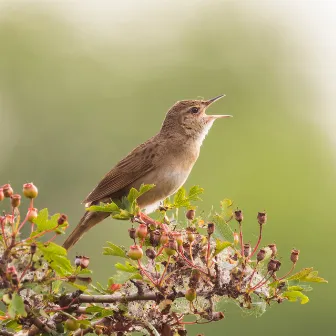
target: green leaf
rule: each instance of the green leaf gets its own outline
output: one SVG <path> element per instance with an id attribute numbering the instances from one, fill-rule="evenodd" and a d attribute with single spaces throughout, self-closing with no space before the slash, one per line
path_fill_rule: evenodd
<path id="1" fill-rule="evenodd" d="M 177 192 L 174 197 L 174 199 L 173 201 L 175 206 L 179 207 L 180 206 L 185 202 L 186 196 L 186 191 L 182 186 Z"/>
<path id="2" fill-rule="evenodd" d="M 100 317 L 111 316 L 115 313 L 114 312 L 113 310 L 98 306 L 92 306 L 87 308 L 86 309 L 86 313 L 98 313 L 96 314 Z"/>
<path id="3" fill-rule="evenodd" d="M 55 214 L 49 219 L 48 209 L 45 208 L 40 211 L 38 215 L 33 221 L 36 224 L 37 232 L 40 232 L 48 230 L 55 229 L 58 227 L 58 222 L 57 222 L 60 215 L 61 214 Z"/>
<path id="4" fill-rule="evenodd" d="M 229 199 L 225 199 L 219 204 L 221 204 L 222 212 L 223 216 L 228 220 L 229 219 L 233 216 L 233 208 L 232 210 L 233 201 Z"/>
<path id="5" fill-rule="evenodd" d="M 8 313 L 10 317 L 14 319 L 17 316 L 27 317 L 27 313 L 25 310 L 24 304 L 23 300 L 20 295 L 15 292 L 12 297 L 12 299 L 8 307 Z"/>
<path id="6" fill-rule="evenodd" d="M 38 248 L 43 255 L 46 261 L 48 261 L 50 267 L 59 275 L 63 276 L 67 276 L 73 273 L 74 269 L 71 265 L 70 261 L 67 257 L 67 251 L 62 247 L 52 242 L 48 243 L 45 245 L 38 241 L 37 246 Z"/>
<path id="7" fill-rule="evenodd" d="M 298 300 L 302 301 L 301 302 L 301 304 L 305 304 L 309 302 L 309 298 L 300 291 L 287 291 L 283 293 L 283 297 L 287 298 L 289 302 L 295 302 Z"/>
<path id="8" fill-rule="evenodd" d="M 232 243 L 228 241 L 222 241 L 219 239 L 216 240 L 216 245 L 215 250 L 213 256 L 216 256 L 217 255 L 225 249 L 233 245 L 232 244 Z"/>
<path id="9" fill-rule="evenodd" d="M 110 203 L 100 203 L 100 205 L 94 205 L 87 208 L 86 207 L 86 211 L 95 212 L 99 211 L 99 212 L 118 213 L 120 210 L 119 206 L 116 203 L 112 202 Z"/>
<path id="10" fill-rule="evenodd" d="M 204 192 L 204 189 L 198 186 L 199 185 L 194 185 L 189 191 L 189 195 L 188 196 L 189 200 L 196 201 L 200 200 L 202 199 L 198 196 Z"/>
<path id="11" fill-rule="evenodd" d="M 304 282 L 312 282 L 323 283 L 327 283 L 328 281 L 321 277 L 318 277 L 318 273 L 317 271 L 313 271 L 313 268 L 304 268 L 304 269 L 286 279 L 287 280 L 289 281 L 294 280 L 298 280 Z"/>
<path id="12" fill-rule="evenodd" d="M 125 272 L 117 271 L 115 275 L 108 281 L 110 281 L 115 284 L 123 284 L 132 279 L 137 279 L 141 280 L 142 278 L 140 274 L 138 273 L 130 273 L 132 274 Z"/>
<path id="13" fill-rule="evenodd" d="M 123 248 L 116 245 L 110 242 L 107 242 L 108 246 L 106 247 L 104 247 L 103 254 L 106 255 L 119 256 L 117 257 L 127 258 L 126 252 Z"/>
<path id="14" fill-rule="evenodd" d="M 126 263 L 124 264 L 119 263 L 115 264 L 115 268 L 116 268 L 121 271 L 132 273 L 139 271 L 137 270 L 139 269 L 128 262 L 124 262 Z"/>
<path id="15" fill-rule="evenodd" d="M 155 184 L 142 184 L 140 187 L 139 192 L 139 196 L 137 197 L 139 197 L 150 190 L 155 187 Z"/>

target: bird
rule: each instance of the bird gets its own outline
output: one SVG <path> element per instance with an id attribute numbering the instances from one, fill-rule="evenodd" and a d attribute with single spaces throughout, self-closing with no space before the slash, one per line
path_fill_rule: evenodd
<path id="1" fill-rule="evenodd" d="M 205 113 L 208 107 L 226 95 L 220 95 L 208 100 L 199 99 L 195 100 L 182 100 L 177 102 L 168 110 L 159 132 L 154 136 L 134 149 L 108 172 L 83 202 L 87 207 L 102 203 L 109 203 L 114 200 L 120 200 L 123 196 L 127 196 L 131 188 L 139 189 L 142 184 L 155 184 L 154 188 L 140 196 L 137 200 L 138 205 L 144 214 L 148 214 L 156 210 L 164 199 L 175 193 L 185 182 L 199 156 L 202 143 L 216 119 L 232 117 L 231 115 L 209 115 Z M 63 247 L 67 250 L 74 246 L 77 242 L 86 232 L 109 216 L 106 212 L 86 212 L 76 227 L 63 244 Z"/>

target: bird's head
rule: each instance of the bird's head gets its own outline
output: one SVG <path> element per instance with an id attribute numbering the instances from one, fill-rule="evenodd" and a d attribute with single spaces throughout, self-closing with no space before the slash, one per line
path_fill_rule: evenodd
<path id="1" fill-rule="evenodd" d="M 209 115 L 205 113 L 207 109 L 210 105 L 224 96 L 223 94 L 214 98 L 207 100 L 184 100 L 176 102 L 168 111 L 162 126 L 162 130 L 168 132 L 181 132 L 191 138 L 198 139 L 202 141 L 215 121 L 218 119 L 232 117 L 231 115 Z"/>

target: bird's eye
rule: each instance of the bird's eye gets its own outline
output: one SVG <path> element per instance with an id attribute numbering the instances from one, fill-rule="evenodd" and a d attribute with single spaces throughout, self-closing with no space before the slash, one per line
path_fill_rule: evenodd
<path id="1" fill-rule="evenodd" d="M 191 113 L 193 114 L 197 114 L 199 112 L 199 108 L 197 107 L 192 107 L 190 110 Z"/>

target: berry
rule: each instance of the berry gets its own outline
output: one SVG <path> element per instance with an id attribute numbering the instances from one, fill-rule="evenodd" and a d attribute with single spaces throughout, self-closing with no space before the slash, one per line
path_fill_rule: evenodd
<path id="1" fill-rule="evenodd" d="M 131 258 L 133 260 L 138 260 L 142 258 L 143 254 L 143 252 L 139 245 L 132 245 L 129 250 L 127 254 L 129 258 Z"/>
<path id="2" fill-rule="evenodd" d="M 191 209 L 187 211 L 186 216 L 187 219 L 192 220 L 195 218 L 195 210 Z"/>
<path id="3" fill-rule="evenodd" d="M 191 302 L 195 300 L 196 296 L 196 290 L 194 288 L 190 288 L 186 291 L 185 296 L 185 298 L 189 301 Z"/>
<path id="4" fill-rule="evenodd" d="M 32 223 L 34 219 L 38 217 L 38 210 L 35 208 L 30 208 L 28 211 L 27 216 L 27 220 Z"/>
<path id="5" fill-rule="evenodd" d="M 71 331 L 75 331 L 79 329 L 80 325 L 80 324 L 77 320 L 70 318 L 65 321 L 64 325 L 66 329 L 66 330 Z"/>
<path id="6" fill-rule="evenodd" d="M 139 224 L 139 225 L 136 231 L 136 235 L 141 239 L 142 239 L 146 238 L 148 231 L 147 225 L 145 224 Z"/>
<path id="7" fill-rule="evenodd" d="M 38 195 L 38 190 L 36 186 L 32 183 L 27 183 L 23 185 L 23 193 L 25 197 L 32 199 L 37 197 Z"/>

